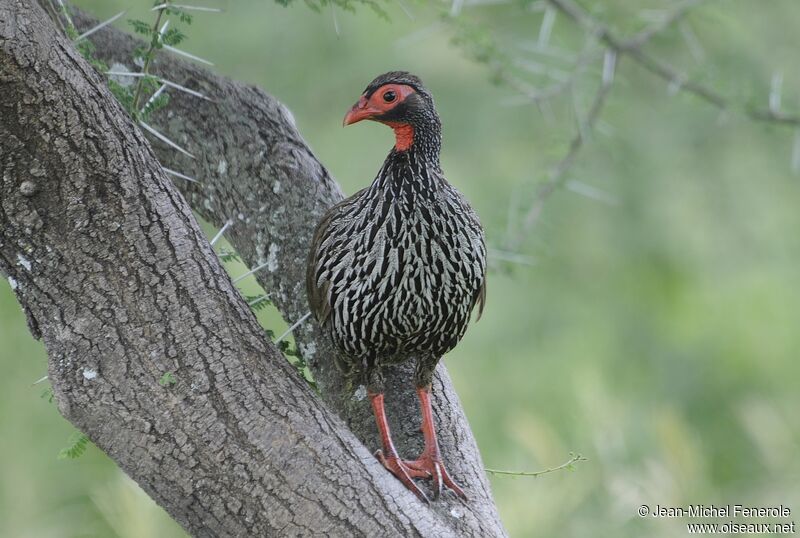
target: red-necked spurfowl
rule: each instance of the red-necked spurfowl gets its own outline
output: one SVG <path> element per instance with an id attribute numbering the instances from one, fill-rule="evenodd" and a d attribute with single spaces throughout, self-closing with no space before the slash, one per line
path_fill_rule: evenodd
<path id="1" fill-rule="evenodd" d="M 350 370 L 364 379 L 384 448 L 376 454 L 385 467 L 420 498 L 428 500 L 412 478 L 432 478 L 436 497 L 444 485 L 465 499 L 464 492 L 447 473 L 439 451 L 430 400 L 431 381 L 435 367 L 443 355 L 455 347 L 465 332 L 475 305 L 481 311 L 485 300 L 486 258 L 484 235 L 479 219 L 464 197 L 446 180 L 440 167 L 441 126 L 432 97 L 417 77 L 405 72 L 389 72 L 374 79 L 344 118 L 345 126 L 368 118 L 392 127 L 397 140 L 372 184 L 331 208 L 318 225 L 312 243 L 307 269 L 307 289 L 311 311 L 341 351 Z M 422 410 L 424 450 L 417 460 L 401 460 L 394 446 L 384 411 L 383 367 L 409 360 L 416 360 L 415 383 Z"/>

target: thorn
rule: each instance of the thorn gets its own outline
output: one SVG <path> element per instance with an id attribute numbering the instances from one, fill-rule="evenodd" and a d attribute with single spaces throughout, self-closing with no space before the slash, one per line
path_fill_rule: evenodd
<path id="1" fill-rule="evenodd" d="M 613 82 L 616 64 L 617 54 L 615 50 L 611 49 L 607 49 L 604 56 L 602 76 L 602 83 L 607 86 Z"/>
<path id="2" fill-rule="evenodd" d="M 618 198 L 602 190 L 588 184 L 575 180 L 570 180 L 566 182 L 565 186 L 568 190 L 596 201 L 604 203 L 615 207 L 621 203 Z"/>
<path id="3" fill-rule="evenodd" d="M 159 79 L 159 81 L 171 87 L 199 98 L 206 100 L 211 101 L 211 99 L 199 92 L 190 89 L 165 79 Z"/>
<path id="4" fill-rule="evenodd" d="M 169 174 L 193 183 L 200 183 L 196 179 L 178 172 L 162 166 L 162 168 L 165 172 Z"/>
<path id="5" fill-rule="evenodd" d="M 76 42 L 86 38 L 99 30 L 112 23 L 127 13 L 127 10 L 125 10 L 102 22 L 91 28 L 75 38 L 74 42 Z"/>
<path id="6" fill-rule="evenodd" d="M 270 262 L 269 261 L 262 264 L 242 275 L 236 278 L 232 281 L 235 284 L 247 277 L 259 271 L 267 266 Z"/>
<path id="7" fill-rule="evenodd" d="M 269 299 L 270 295 L 269 294 L 265 294 L 250 302 L 248 302 L 248 306 L 252 307 L 264 301 Z"/>
<path id="8" fill-rule="evenodd" d="M 160 95 L 165 90 L 167 86 L 166 84 L 162 84 L 151 96 L 140 110 L 140 114 L 144 114 L 146 110 Z"/>
<path id="9" fill-rule="evenodd" d="M 335 8 L 335 4 L 334 2 L 330 2 L 331 11 L 332 15 L 335 33 L 336 33 L 337 37 L 340 37 L 341 35 L 339 26 L 338 21 L 336 14 Z"/>
<path id="10" fill-rule="evenodd" d="M 152 8 L 151 11 L 155 11 L 167 8 L 171 8 L 192 11 L 197 11 L 219 13 L 223 12 L 223 10 L 219 8 L 213 8 L 209 7 L 188 5 L 167 3 L 162 3 Z"/>
<path id="11" fill-rule="evenodd" d="M 536 266 L 536 261 L 533 257 L 509 251 L 489 248 L 488 251 L 489 256 L 494 259 L 522 265 L 532 266 Z"/>
<path id="12" fill-rule="evenodd" d="M 42 377 L 34 382 L 33 382 L 31 386 L 34 386 L 48 380 L 49 376 L 47 375 L 46 375 Z"/>
<path id="13" fill-rule="evenodd" d="M 224 224 L 223 226 L 211 240 L 209 244 L 213 246 L 223 235 L 226 230 L 233 224 L 233 220 L 232 219 L 228 219 Z"/>
<path id="14" fill-rule="evenodd" d="M 781 105 L 781 94 L 783 79 L 783 75 L 781 71 L 777 71 L 772 75 L 769 98 L 769 110 L 774 113 L 778 113 Z"/>
<path id="15" fill-rule="evenodd" d="M 212 101 L 212 99 L 201 93 L 166 79 L 157 77 L 153 77 L 163 84 L 202 99 Z M 111 71 L 110 70 L 105 72 L 106 75 L 113 76 L 121 76 L 136 77 L 153 76 L 138 72 Z"/>
<path id="16" fill-rule="evenodd" d="M 215 65 L 213 63 L 204 59 L 189 53 L 168 45 L 163 45 L 163 48 L 169 51 L 207 65 L 211 66 Z"/>
<path id="17" fill-rule="evenodd" d="M 397 0 L 399 6 L 409 20 L 414 21 L 415 19 L 414 15 L 413 14 L 403 1 L 404 0 Z"/>
<path id="18" fill-rule="evenodd" d="M 74 24 L 70 16 L 66 6 L 63 1 L 64 0 L 56 0 L 59 5 L 60 8 L 62 13 L 66 19 L 70 27 L 74 28 Z"/>
<path id="19" fill-rule="evenodd" d="M 549 42 L 556 17 L 556 10 L 549 5 L 545 10 L 540 27 L 537 41 L 539 48 L 545 48 Z"/>
<path id="20" fill-rule="evenodd" d="M 139 120 L 139 125 L 165 143 L 182 153 L 195 160 L 195 156 L 190 153 L 171 140 L 161 133 L 143 121 Z"/>
<path id="21" fill-rule="evenodd" d="M 280 336 L 276 339 L 274 343 L 276 344 L 280 342 L 306 320 L 310 317 L 311 313 L 312 312 L 308 312 L 303 316 L 291 326 Z"/>
<path id="22" fill-rule="evenodd" d="M 703 62 L 706 55 L 703 47 L 699 39 L 696 34 L 692 29 L 690 24 L 686 20 L 682 20 L 678 26 L 681 35 L 685 42 L 690 53 L 695 61 L 699 64 Z"/>
<path id="23" fill-rule="evenodd" d="M 106 75 L 113 76 L 121 76 L 138 77 L 142 77 L 146 74 L 142 73 L 110 70 L 105 72 Z"/>

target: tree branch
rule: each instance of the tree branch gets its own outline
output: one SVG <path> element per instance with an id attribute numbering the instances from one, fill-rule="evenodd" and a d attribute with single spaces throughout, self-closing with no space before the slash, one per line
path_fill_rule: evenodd
<path id="1" fill-rule="evenodd" d="M 616 51 L 620 56 L 627 55 L 647 70 L 671 84 L 676 84 L 680 90 L 693 95 L 721 110 L 736 109 L 752 120 L 770 122 L 794 126 L 800 125 L 800 116 L 783 114 L 779 112 L 736 105 L 727 98 L 712 88 L 691 80 L 686 76 L 668 63 L 653 56 L 642 49 L 655 37 L 684 17 L 689 10 L 699 4 L 703 0 L 685 0 L 679 3 L 675 9 L 659 23 L 626 40 L 619 38 L 604 24 L 590 14 L 577 3 L 572 0 L 547 0 L 555 7 L 571 19 L 585 27 L 590 32 L 596 35 L 608 47 Z"/>
<path id="2" fill-rule="evenodd" d="M 595 94 L 591 105 L 584 119 L 578 118 L 579 126 L 566 154 L 553 168 L 547 181 L 539 184 L 535 194 L 533 202 L 523 218 L 522 224 L 515 234 L 507 240 L 507 247 L 513 250 L 519 247 L 525 236 L 536 223 L 541 215 L 546 200 L 567 181 L 567 172 L 574 163 L 588 136 L 598 119 L 613 85 L 613 74 L 616 69 L 617 58 L 616 53 L 611 49 L 607 49 L 604 61 L 604 72 L 599 86 Z"/>
<path id="3" fill-rule="evenodd" d="M 341 191 L 300 138 L 286 109 L 266 94 L 173 59 L 158 57 L 152 69 L 187 87 L 200 89 L 215 100 L 203 103 L 184 93 L 174 94 L 168 111 L 154 119 L 159 129 L 197 155 L 195 160 L 155 143 L 163 165 L 198 179 L 198 184 L 178 180 L 186 200 L 174 189 L 143 137 L 108 92 L 103 81 L 53 27 L 37 4 L 16 0 L 0 5 L 0 111 L 0 178 L 0 268 L 17 282 L 16 292 L 35 334 L 41 333 L 50 355 L 49 374 L 61 412 L 107 453 L 187 530 L 196 535 L 337 535 L 504 536 L 475 444 L 444 369 L 438 373 L 436 406 L 445 457 L 472 499 L 466 505 L 449 498 L 428 509 L 381 467 L 338 417 L 330 412 L 268 341 L 198 228 L 185 201 L 216 225 L 234 219 L 226 235 L 249 265 L 268 264 L 257 276 L 290 322 L 307 312 L 302 282 L 308 237 L 322 212 L 341 197 Z M 307 323 L 297 334 L 301 350 L 312 365 L 325 397 L 368 445 L 374 445 L 374 428 L 357 391 L 333 371 L 329 346 L 312 325 Z M 401 372 L 392 377 L 403 448 L 411 447 L 417 403 L 399 397 L 408 387 Z M 130 59 L 135 40 L 116 30 L 106 27 L 93 35 L 102 53 Z M 173 372 L 177 384 L 164 388 L 157 382 L 166 371 Z"/>
<path id="4" fill-rule="evenodd" d="M 644 51 L 644 47 L 653 39 L 684 18 L 690 9 L 700 4 L 703 0 L 682 0 L 661 21 L 648 27 L 628 39 L 620 38 L 605 24 L 593 16 L 573 0 L 547 0 L 550 4 L 582 27 L 606 48 L 606 60 L 610 51 L 617 60 L 627 56 L 653 74 L 676 86 L 680 90 L 693 95 L 721 110 L 728 110 L 735 107 L 730 100 L 712 88 L 691 80 L 668 63 Z M 525 214 L 518 230 L 506 240 L 507 248 L 516 250 L 538 220 L 544 207 L 545 201 L 566 183 L 568 170 L 575 161 L 598 117 L 610 93 L 611 83 L 606 83 L 605 68 L 603 78 L 584 121 L 579 120 L 579 128 L 563 158 L 554 167 L 548 180 L 538 186 L 531 205 Z M 530 90 L 520 81 L 509 75 L 504 79 L 538 105 L 544 100 L 555 96 L 572 87 L 577 75 L 568 77 L 565 81 L 540 91 Z M 738 106 L 742 113 L 752 120 L 800 127 L 800 116 L 782 113 L 778 110 Z M 593 58 L 592 50 L 584 50 L 578 58 L 575 68 L 578 75 L 585 68 L 587 60 Z"/>

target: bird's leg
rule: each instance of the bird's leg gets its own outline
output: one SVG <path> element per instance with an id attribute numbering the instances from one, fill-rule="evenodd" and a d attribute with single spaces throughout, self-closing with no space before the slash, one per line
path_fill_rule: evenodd
<path id="1" fill-rule="evenodd" d="M 383 450 L 376 451 L 375 455 L 382 464 L 410 490 L 426 503 L 429 502 L 428 498 L 414 482 L 411 477 L 414 476 L 427 476 L 427 473 L 408 467 L 403 460 L 399 458 L 397 451 L 393 443 L 389 426 L 385 413 L 384 404 L 384 394 L 381 392 L 377 393 L 369 392 L 369 397 L 380 433 Z"/>
<path id="2" fill-rule="evenodd" d="M 439 449 L 435 428 L 430 398 L 430 384 L 417 388 L 417 393 L 420 401 L 422 413 L 422 429 L 424 441 L 424 450 L 417 460 L 402 462 L 409 468 L 423 475 L 432 477 L 434 484 L 434 498 L 438 498 L 441 492 L 442 484 L 453 491 L 457 495 L 466 500 L 466 496 L 461 488 L 452 479 L 447 472 L 442 461 Z"/>

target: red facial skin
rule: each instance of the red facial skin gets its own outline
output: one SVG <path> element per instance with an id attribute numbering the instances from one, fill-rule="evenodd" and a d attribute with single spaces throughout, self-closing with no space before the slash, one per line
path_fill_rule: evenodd
<path id="1" fill-rule="evenodd" d="M 365 119 L 371 119 L 386 124 L 394 130 L 396 137 L 395 148 L 401 151 L 406 150 L 413 144 L 414 134 L 413 127 L 407 123 L 391 121 L 384 121 L 374 118 L 391 110 L 406 99 L 410 95 L 416 92 L 411 86 L 398 84 L 386 84 L 374 92 L 369 99 L 362 96 L 346 115 L 342 124 L 347 126 Z M 385 102 L 384 95 L 390 91 L 394 92 L 396 98 L 390 102 Z"/>

